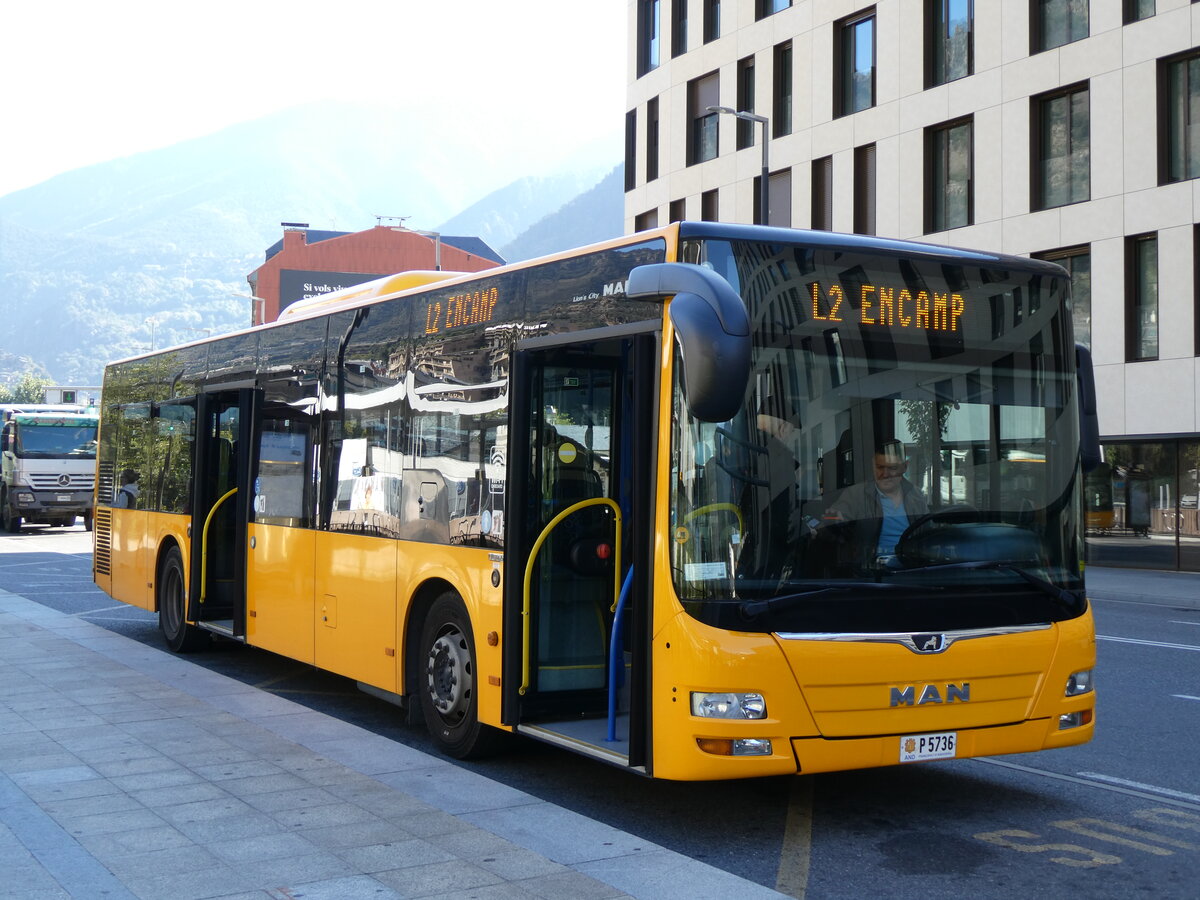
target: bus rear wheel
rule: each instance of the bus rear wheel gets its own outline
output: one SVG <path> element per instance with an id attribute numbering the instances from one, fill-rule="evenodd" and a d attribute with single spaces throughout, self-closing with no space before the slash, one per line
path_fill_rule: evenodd
<path id="1" fill-rule="evenodd" d="M 178 548 L 172 548 L 163 560 L 157 581 L 157 597 L 160 630 L 169 649 L 177 653 L 188 653 L 202 650 L 210 643 L 211 634 L 186 623 L 186 582 L 181 554 Z"/>
<path id="2" fill-rule="evenodd" d="M 480 722 L 478 718 L 478 676 L 472 630 L 466 609 L 460 597 L 455 592 L 446 592 L 435 600 L 424 619 L 419 646 L 417 689 L 424 720 L 434 742 L 441 752 L 458 759 L 480 758 L 500 749 L 503 733 Z"/>

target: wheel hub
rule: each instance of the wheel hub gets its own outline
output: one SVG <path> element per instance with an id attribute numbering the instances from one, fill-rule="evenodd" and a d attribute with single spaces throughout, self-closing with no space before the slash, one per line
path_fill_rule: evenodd
<path id="1" fill-rule="evenodd" d="M 427 669 L 429 694 L 435 708 L 446 720 L 460 720 L 465 716 L 473 687 L 470 656 L 465 636 L 457 630 L 451 630 L 438 636 L 429 651 Z"/>

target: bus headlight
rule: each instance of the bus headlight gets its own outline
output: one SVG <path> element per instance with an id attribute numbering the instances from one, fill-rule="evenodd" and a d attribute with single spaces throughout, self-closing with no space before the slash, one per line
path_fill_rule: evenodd
<path id="1" fill-rule="evenodd" d="M 1091 692 L 1094 688 L 1092 670 L 1082 670 L 1071 674 L 1066 682 L 1065 697 L 1072 697 Z"/>
<path id="2" fill-rule="evenodd" d="M 764 697 L 758 692 L 741 693 L 721 692 L 691 692 L 691 711 L 694 716 L 705 718 L 736 719 L 761 719 L 766 717 L 766 707 Z"/>
<path id="3" fill-rule="evenodd" d="M 29 492 L 22 491 L 16 494 L 17 503 L 25 505 L 31 505 L 35 503 L 35 498 L 33 494 Z"/>

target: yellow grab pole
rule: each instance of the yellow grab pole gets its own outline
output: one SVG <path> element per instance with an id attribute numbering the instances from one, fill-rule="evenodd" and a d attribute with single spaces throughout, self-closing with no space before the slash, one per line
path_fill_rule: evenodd
<path id="1" fill-rule="evenodd" d="M 524 696 L 529 686 L 530 678 L 531 584 L 533 566 L 541 547 L 553 529 L 564 519 L 575 512 L 591 506 L 604 505 L 612 509 L 615 519 L 614 574 L 614 597 L 612 609 L 615 613 L 620 593 L 621 514 L 618 504 L 610 498 L 591 498 L 571 505 L 551 519 L 539 535 L 532 548 L 525 569 L 523 585 L 522 626 L 522 683 L 519 689 L 519 694 Z"/>
<path id="2" fill-rule="evenodd" d="M 219 507 L 230 497 L 238 491 L 235 487 L 222 496 L 213 506 L 207 516 L 203 527 L 201 539 L 201 557 L 202 561 L 200 606 L 206 601 L 207 582 L 208 532 L 213 517 Z"/>

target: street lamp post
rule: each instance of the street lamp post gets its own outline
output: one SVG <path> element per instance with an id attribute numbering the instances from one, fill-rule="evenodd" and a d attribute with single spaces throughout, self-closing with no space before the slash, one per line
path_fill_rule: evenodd
<path id="1" fill-rule="evenodd" d="M 265 319 L 265 310 L 266 300 L 258 296 L 252 294 L 248 295 L 237 292 L 229 292 L 229 296 L 251 300 L 251 316 L 250 325 L 252 327 L 258 324 L 262 324 Z M 256 306 L 258 315 L 256 320 Z"/>
<path id="2" fill-rule="evenodd" d="M 768 130 L 769 118 L 746 111 L 739 111 L 730 107 L 718 106 L 708 106 L 706 111 L 731 115 L 739 119 L 760 124 L 762 128 L 762 164 L 759 195 L 760 201 L 760 224 L 768 224 L 769 182 L 769 134 Z"/>

